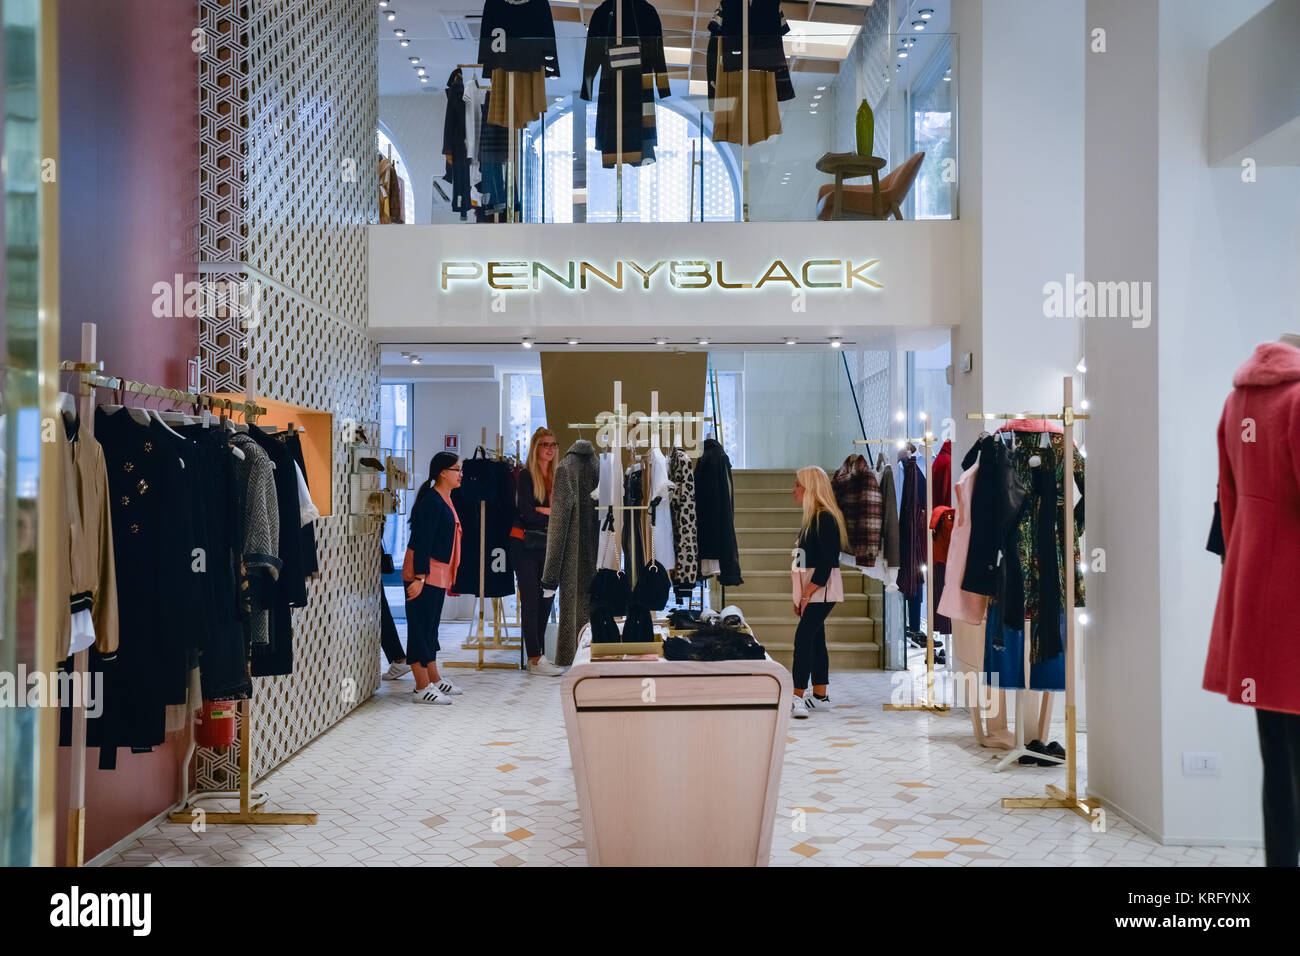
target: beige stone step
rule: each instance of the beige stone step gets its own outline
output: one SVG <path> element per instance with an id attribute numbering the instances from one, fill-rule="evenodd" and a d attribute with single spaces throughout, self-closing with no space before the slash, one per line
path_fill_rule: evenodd
<path id="1" fill-rule="evenodd" d="M 793 507 L 793 500 L 791 492 L 792 482 L 791 487 L 775 488 L 735 489 L 734 504 L 736 508 L 749 507 Z"/>
<path id="2" fill-rule="evenodd" d="M 795 547 L 798 534 L 797 529 L 784 528 L 776 529 L 746 526 L 742 527 L 738 521 L 736 529 L 738 547 L 742 555 L 742 568 L 744 567 L 743 554 L 752 549 L 761 549 L 784 548 L 787 554 Z"/>
<path id="3" fill-rule="evenodd" d="M 778 591 L 751 593 L 740 593 L 734 588 L 727 588 L 726 600 L 728 604 L 733 604 L 739 607 L 746 617 L 779 617 L 788 615 L 792 626 L 794 621 L 791 591 L 787 581 L 786 589 Z M 868 596 L 863 594 L 846 594 L 843 602 L 832 612 L 832 616 L 868 618 L 869 604 Z"/>
<path id="4" fill-rule="evenodd" d="M 738 490 L 743 489 L 780 489 L 789 493 L 792 489 L 795 476 L 795 470 L 774 469 L 770 470 L 762 469 L 733 470 L 733 487 Z"/>
<path id="5" fill-rule="evenodd" d="M 855 645 L 851 647 L 841 647 L 828 644 L 828 654 L 830 675 L 833 685 L 836 674 L 865 671 L 881 670 L 881 654 L 878 645 Z M 765 648 L 774 661 L 789 669 L 793 666 L 793 646 L 785 644 L 774 647 L 764 643 Z"/>
<path id="6" fill-rule="evenodd" d="M 788 578 L 789 569 L 793 560 L 793 544 L 787 547 L 765 548 L 751 548 L 742 552 L 740 558 L 743 576 L 748 580 L 750 572 L 781 572 Z"/>

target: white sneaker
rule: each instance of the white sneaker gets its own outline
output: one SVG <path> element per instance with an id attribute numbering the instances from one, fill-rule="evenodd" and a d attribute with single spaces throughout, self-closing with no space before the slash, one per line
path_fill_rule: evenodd
<path id="1" fill-rule="evenodd" d="M 452 703 L 451 697 L 441 692 L 435 684 L 429 684 L 423 688 L 414 691 L 412 698 L 414 702 L 426 704 L 444 704 L 448 705 Z"/>
<path id="2" fill-rule="evenodd" d="M 539 658 L 537 662 L 528 664 L 528 671 L 531 675 L 552 677 L 561 676 L 565 673 L 565 669 L 558 666 L 550 662 L 545 656 Z"/>
<path id="3" fill-rule="evenodd" d="M 398 662 L 390 664 L 386 672 L 382 675 L 382 679 L 387 680 L 397 680 L 412 672 L 409 664 Z"/>
<path id="4" fill-rule="evenodd" d="M 819 708 L 830 708 L 830 702 L 829 695 L 823 698 L 818 698 L 816 694 L 810 691 L 804 695 L 804 700 L 806 704 L 807 708 L 810 712 Z"/>
<path id="5" fill-rule="evenodd" d="M 435 685 L 439 692 L 448 696 L 455 696 L 463 694 L 463 690 L 449 679 L 442 677 Z"/>
<path id="6" fill-rule="evenodd" d="M 807 719 L 809 716 L 809 708 L 805 698 L 795 695 L 792 699 L 792 709 L 791 714 L 792 718 L 801 719 Z"/>

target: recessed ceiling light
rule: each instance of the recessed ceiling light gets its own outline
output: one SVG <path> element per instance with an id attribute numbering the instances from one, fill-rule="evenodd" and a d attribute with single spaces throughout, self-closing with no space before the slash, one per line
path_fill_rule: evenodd
<path id="1" fill-rule="evenodd" d="M 710 344 L 710 340 L 706 337 L 702 337 L 697 340 L 697 344 L 701 346 L 707 346 Z"/>
<path id="2" fill-rule="evenodd" d="M 420 64 L 420 57 L 416 56 L 408 56 L 408 61 L 413 64 Z"/>
<path id="3" fill-rule="evenodd" d="M 918 11 L 918 14 L 922 20 L 927 20 L 933 17 L 934 13 L 933 9 L 926 8 Z"/>
<path id="4" fill-rule="evenodd" d="M 408 47 L 411 41 L 407 39 L 400 40 L 400 45 L 403 47 Z"/>
<path id="5" fill-rule="evenodd" d="M 924 21 L 913 21 L 912 26 L 915 31 L 923 31 L 926 25 Z"/>
<path id="6" fill-rule="evenodd" d="M 390 21 L 396 20 L 397 12 L 395 11 L 390 11 L 386 14 L 386 18 Z"/>
<path id="7" fill-rule="evenodd" d="M 426 76 L 422 76 L 424 77 L 420 77 L 420 82 L 423 83 L 428 83 L 430 79 Z"/>
<path id="8" fill-rule="evenodd" d="M 394 29 L 394 34 L 399 37 L 405 37 L 406 33 L 405 29 L 397 28 L 399 29 Z"/>
<path id="9" fill-rule="evenodd" d="M 792 337 L 787 337 L 785 340 L 785 344 L 788 346 L 792 346 L 796 344 L 796 339 Z"/>
<path id="10" fill-rule="evenodd" d="M 824 86 L 819 86 L 816 88 L 818 92 L 826 91 L 827 87 L 823 85 Z"/>
<path id="11" fill-rule="evenodd" d="M 663 346 L 667 344 L 667 339 L 663 337 L 657 337 L 655 340 L 656 345 Z"/>
<path id="12" fill-rule="evenodd" d="M 818 93 L 814 95 L 812 99 L 815 101 L 821 99 L 823 94 L 819 93 Z"/>
<path id="13" fill-rule="evenodd" d="M 530 349 L 533 347 L 533 343 L 530 338 L 525 336 L 521 340 L 521 346 L 526 349 Z"/>
<path id="14" fill-rule="evenodd" d="M 905 420 L 905 416 L 903 410 L 898 410 L 895 416 L 895 420 L 900 422 Z"/>
<path id="15" fill-rule="evenodd" d="M 422 360 L 417 356 L 412 356 L 409 362 L 413 365 L 420 365 Z"/>
<path id="16" fill-rule="evenodd" d="M 946 75 L 944 76 L 943 77 L 943 81 L 946 82 L 951 82 L 951 77 L 950 75 Z"/>
<path id="17" fill-rule="evenodd" d="M 425 76 L 427 71 L 424 67 L 417 67 L 417 75 L 422 77 Z"/>
<path id="18" fill-rule="evenodd" d="M 829 342 L 830 346 L 833 348 L 840 348 L 842 343 L 838 337 L 832 337 Z"/>
<path id="19" fill-rule="evenodd" d="M 908 53 L 904 49 L 900 49 L 897 54 L 899 59 L 904 59 L 908 57 Z"/>
<path id="20" fill-rule="evenodd" d="M 579 343 L 579 339 L 575 337 L 569 337 L 567 341 L 570 346 L 575 346 Z"/>
<path id="21" fill-rule="evenodd" d="M 379 4 L 380 8 L 389 6 L 389 0 L 379 0 Z"/>

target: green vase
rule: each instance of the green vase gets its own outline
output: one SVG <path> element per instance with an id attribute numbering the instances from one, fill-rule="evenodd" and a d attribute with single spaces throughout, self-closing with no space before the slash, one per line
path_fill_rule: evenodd
<path id="1" fill-rule="evenodd" d="M 861 103 L 857 112 L 856 121 L 856 139 L 857 153 L 862 156 L 873 156 L 874 138 L 874 116 L 868 101 L 864 99 Z"/>

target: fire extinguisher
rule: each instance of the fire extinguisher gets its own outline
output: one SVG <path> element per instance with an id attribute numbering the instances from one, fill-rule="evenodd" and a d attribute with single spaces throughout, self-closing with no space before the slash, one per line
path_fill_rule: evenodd
<path id="1" fill-rule="evenodd" d="M 236 728 L 237 700 L 222 700 L 212 701 L 204 700 L 199 712 L 197 727 L 197 743 L 204 748 L 223 749 L 234 744 L 236 737 Z"/>

